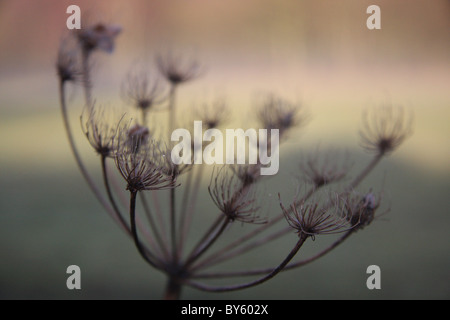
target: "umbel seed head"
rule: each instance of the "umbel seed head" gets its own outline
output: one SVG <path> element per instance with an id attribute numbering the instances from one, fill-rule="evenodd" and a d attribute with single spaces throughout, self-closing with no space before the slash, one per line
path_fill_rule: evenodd
<path id="1" fill-rule="evenodd" d="M 81 46 L 85 52 L 91 52 L 95 50 L 100 50 L 108 53 L 112 53 L 115 46 L 114 42 L 116 38 L 122 30 L 120 26 L 111 24 L 97 23 L 80 29 L 76 29 L 76 34 L 79 42 Z"/>
<path id="2" fill-rule="evenodd" d="M 238 221 L 246 223 L 253 223 L 257 224 L 266 223 L 266 219 L 260 218 L 256 214 L 259 208 L 255 205 L 256 201 L 256 197 L 254 192 L 253 185 L 244 186 L 235 174 L 230 174 L 222 168 L 217 172 L 213 171 L 211 177 L 211 181 L 208 190 L 211 197 L 214 203 L 227 218 L 231 221 Z"/>
<path id="3" fill-rule="evenodd" d="M 380 200 L 376 198 L 376 196 L 371 192 L 363 196 L 359 194 L 349 194 L 346 199 L 346 213 L 347 219 L 352 226 L 354 226 L 354 231 L 362 229 L 370 224 L 374 220 L 376 211 L 380 205 Z"/>
<path id="4" fill-rule="evenodd" d="M 343 199 L 336 194 L 329 198 L 326 202 L 322 203 L 315 199 L 301 201 L 298 205 L 295 201 L 289 208 L 285 208 L 280 199 L 280 205 L 284 215 L 289 225 L 298 233 L 299 237 L 310 237 L 314 239 L 316 235 L 323 234 L 332 234 L 344 232 L 352 228 L 349 224 L 346 216 L 342 214 L 343 204 Z"/>
<path id="5" fill-rule="evenodd" d="M 156 59 L 157 66 L 162 76 L 170 83 L 174 86 L 197 78 L 200 74 L 200 64 L 195 60 L 183 59 L 179 57 L 175 57 L 173 53 L 169 53 L 165 55 L 158 55 Z"/>
<path id="6" fill-rule="evenodd" d="M 56 65 L 58 77 L 62 83 L 68 82 L 75 82 L 79 80 L 81 75 L 81 71 L 79 69 L 77 56 L 78 52 L 72 42 L 71 44 L 70 38 L 65 38 L 61 40 L 58 52 L 57 61 Z"/>
<path id="7" fill-rule="evenodd" d="M 395 107 L 391 105 L 383 105 L 376 109 L 367 110 L 363 115 L 363 126 L 360 132 L 361 140 L 361 144 L 363 148 L 370 152 L 374 152 L 382 155 L 387 154 L 395 150 L 407 138 L 412 134 L 412 113 L 406 114 L 404 109 L 399 106 Z"/>

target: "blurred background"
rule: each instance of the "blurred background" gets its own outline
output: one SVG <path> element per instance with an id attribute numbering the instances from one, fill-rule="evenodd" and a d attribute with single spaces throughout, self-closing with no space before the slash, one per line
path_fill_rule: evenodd
<path id="1" fill-rule="evenodd" d="M 222 97 L 227 100 L 231 120 L 226 127 L 248 127 L 255 115 L 255 99 L 270 92 L 302 103 L 310 116 L 309 124 L 292 133 L 281 149 L 280 172 L 261 189 L 268 208 L 278 208 L 277 193 L 281 192 L 287 202 L 294 194 L 299 160 L 317 147 L 347 150 L 354 164 L 352 173 L 363 167 L 372 157 L 358 147 L 361 112 L 367 107 L 386 102 L 402 105 L 414 113 L 414 135 L 395 152 L 384 160 L 360 187 L 362 193 L 372 188 L 384 191 L 384 210 L 391 208 L 389 212 L 320 260 L 297 270 L 285 272 L 263 285 L 242 291 L 221 294 L 207 293 L 185 288 L 183 299 L 450 299 L 450 240 L 449 231 L 450 143 L 450 2 L 446 0 L 351 1 L 315 0 L 296 1 L 239 0 L 102 1 L 2 0 L 0 8 L 0 299 L 160 299 L 165 286 L 164 275 L 148 267 L 138 254 L 133 244 L 108 216 L 88 189 L 74 161 L 66 138 L 59 108 L 55 64 L 59 41 L 66 32 L 67 7 L 73 3 L 81 7 L 83 18 L 118 24 L 123 27 L 113 54 L 95 53 L 94 98 L 101 103 L 121 105 L 120 86 L 128 70 L 139 61 L 145 61 L 152 70 L 155 54 L 171 49 L 195 58 L 206 68 L 204 75 L 180 88 L 177 102 L 184 115 L 191 116 L 193 106 Z M 246 257 L 241 257 L 217 270 L 238 270 L 244 267 L 268 267 L 276 265 L 296 241 L 294 233 Z M 82 103 L 82 86 L 71 86 L 69 92 L 70 116 L 78 144 L 92 173 L 100 178 L 98 160 L 82 135 L 79 125 Z M 66 289 L 66 268 L 73 263 L 81 267 L 82 290 Z M 381 7 L 381 30 L 368 30 L 366 8 L 373 3 Z M 366 268 L 374 264 L 381 267 L 381 290 L 368 290 Z M 299 255 L 305 258 L 333 239 L 323 236 L 306 244 Z M 210 177 L 206 174 L 198 206 L 203 215 L 208 215 L 212 204 L 205 189 Z M 207 227 L 199 223 L 193 237 Z M 235 225 L 236 233 L 247 226 Z M 247 279 L 232 279 L 231 284 Z"/>

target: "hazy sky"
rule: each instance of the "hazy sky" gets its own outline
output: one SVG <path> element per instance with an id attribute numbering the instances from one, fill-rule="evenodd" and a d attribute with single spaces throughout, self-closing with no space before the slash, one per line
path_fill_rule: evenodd
<path id="1" fill-rule="evenodd" d="M 296 1 L 242 0 L 100 1 L 67 1 L 45 0 L 36 1 L 4 0 L 0 5 L 0 112 L 9 113 L 27 109 L 56 108 L 55 74 L 54 67 L 57 47 L 62 35 L 66 32 L 67 6 L 77 3 L 82 11 L 82 21 L 100 21 L 120 24 L 123 28 L 113 55 L 99 54 L 95 87 L 100 99 L 118 100 L 117 92 L 124 75 L 134 62 L 147 59 L 151 65 L 155 54 L 171 48 L 195 58 L 205 65 L 205 75 L 180 94 L 186 107 L 206 97 L 223 94 L 229 98 L 233 108 L 248 109 L 252 98 L 260 92 L 272 91 L 293 99 L 298 99 L 314 111 L 315 119 L 309 130 L 322 138 L 353 132 L 360 111 L 350 112 L 355 108 L 388 100 L 415 108 L 416 120 L 415 142 L 407 156 L 424 164 L 433 163 L 448 170 L 447 159 L 450 154 L 447 138 L 450 133 L 448 128 L 450 79 L 450 2 L 446 0 L 398 0 L 394 1 L 318 0 Z M 377 4 L 381 9 L 381 30 L 368 30 L 366 26 L 367 6 Z M 330 116 L 337 117 L 343 126 L 336 121 L 328 125 L 319 121 Z M 438 151 L 429 141 L 443 145 Z"/>

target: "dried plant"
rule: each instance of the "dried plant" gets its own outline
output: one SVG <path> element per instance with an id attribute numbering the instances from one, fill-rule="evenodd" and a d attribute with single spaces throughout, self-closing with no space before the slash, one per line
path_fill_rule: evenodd
<path id="1" fill-rule="evenodd" d="M 167 98 L 167 94 L 165 91 L 165 87 L 157 76 L 153 76 L 148 72 L 147 72 L 142 69 L 135 72 L 130 72 L 123 83 L 122 88 L 122 96 L 126 103 L 135 107 L 142 112 L 142 124 L 147 126 L 147 114 L 155 107 L 163 103 Z"/>
<path id="2" fill-rule="evenodd" d="M 405 115 L 405 110 L 401 107 L 394 107 L 390 104 L 386 104 L 376 109 L 366 110 L 363 117 L 363 126 L 360 132 L 361 138 L 361 145 L 370 152 L 381 154 L 389 153 L 393 151 L 407 138 L 412 134 L 412 114 Z"/>
<path id="3" fill-rule="evenodd" d="M 121 90 L 126 103 L 142 111 L 141 121 L 135 121 L 122 114 L 108 115 L 109 111 L 92 102 L 91 53 L 97 50 L 112 53 L 115 39 L 122 30 L 118 25 L 93 24 L 71 34 L 78 46 L 69 46 L 67 40 L 62 41 L 58 52 L 56 65 L 59 82 L 60 104 L 64 123 L 70 146 L 83 176 L 96 197 L 125 233 L 129 235 L 143 259 L 151 266 L 167 275 L 166 299 L 179 299 L 184 285 L 210 292 L 219 292 L 239 290 L 258 285 L 273 278 L 280 272 L 301 267 L 318 259 L 337 247 L 357 231 L 366 227 L 375 219 L 381 198 L 372 193 L 361 195 L 356 192 L 357 188 L 384 156 L 394 151 L 411 133 L 411 118 L 406 116 L 403 109 L 384 106 L 376 111 L 364 113 L 361 140 L 363 148 L 375 154 L 372 159 L 352 180 L 349 176 L 350 163 L 347 158 L 339 162 L 334 154 L 323 158 L 316 152 L 299 166 L 306 181 L 305 188 L 288 207 L 279 202 L 280 210 L 261 219 L 261 197 L 254 190 L 268 178 L 261 174 L 262 163 L 235 165 L 212 170 L 208 191 L 217 212 L 213 221 L 197 238 L 195 244 L 189 248 L 189 240 L 197 236 L 189 233 L 194 215 L 198 213 L 198 196 L 203 187 L 201 183 L 206 165 L 174 164 L 170 156 L 170 149 L 163 142 L 168 136 L 159 138 L 153 134 L 156 128 L 149 128 L 147 121 L 157 104 L 166 104 L 169 137 L 176 125 L 177 115 L 175 94 L 181 84 L 197 79 L 201 72 L 200 65 L 196 60 L 170 54 L 157 56 L 156 67 L 165 81 L 150 77 L 148 72 L 129 74 Z M 80 81 L 84 86 L 85 110 L 81 118 L 82 131 L 100 159 L 104 191 L 88 170 L 75 142 L 67 111 L 66 88 L 68 84 Z M 307 118 L 301 106 L 270 93 L 261 105 L 256 117 L 263 129 L 277 129 L 284 142 L 293 128 L 304 125 Z M 208 268 L 238 257 L 283 236 L 292 235 L 294 229 L 298 236 L 291 248 L 279 248 L 287 253 L 277 266 L 231 271 L 207 272 Z M 325 234 L 338 234 L 337 239 L 330 245 L 313 256 L 295 262 L 291 261 L 307 240 Z M 217 128 L 226 119 L 225 104 L 217 103 L 205 108 L 197 115 L 207 129 Z M 129 193 L 128 213 L 117 204 L 117 193 L 112 193 L 110 180 L 114 178 L 107 166 L 111 161 L 124 181 L 123 192 Z M 202 282 L 210 279 L 226 279 L 232 277 L 257 277 L 247 282 L 214 286 Z M 216 250 L 218 239 L 226 238 L 227 230 L 237 223 L 241 225 L 242 235 L 235 237 Z M 140 214 L 144 214 L 151 229 L 145 229 Z M 142 212 L 138 212 L 136 204 L 138 197 L 142 203 Z M 336 182 L 341 182 L 347 180 L 344 185 L 337 186 Z M 170 88 L 166 96 L 165 84 Z M 161 203 L 168 200 L 166 207 Z"/>
<path id="4" fill-rule="evenodd" d="M 277 96 L 273 94 L 269 94 L 262 103 L 258 112 L 258 118 L 261 123 L 263 128 L 268 129 L 278 129 L 279 131 L 280 137 L 284 137 L 285 133 L 292 127 L 303 125 L 307 118 L 306 114 L 303 111 L 300 104 L 291 102 L 283 98 Z"/>
<path id="5" fill-rule="evenodd" d="M 340 158 L 338 153 L 329 151 L 327 154 L 321 155 L 317 152 L 309 154 L 300 164 L 300 170 L 306 182 L 312 183 L 317 188 L 333 183 L 338 182 L 346 176 L 350 168 L 351 164 L 348 157 L 344 157 Z"/>

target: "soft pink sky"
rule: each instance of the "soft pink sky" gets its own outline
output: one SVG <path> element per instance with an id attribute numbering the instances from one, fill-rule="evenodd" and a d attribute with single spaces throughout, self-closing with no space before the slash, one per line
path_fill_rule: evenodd
<path id="1" fill-rule="evenodd" d="M 36 146 L 28 138 L 30 130 L 39 130 L 43 141 L 56 140 L 51 129 L 60 125 L 54 66 L 58 42 L 65 30 L 66 8 L 71 4 L 80 5 L 83 17 L 121 24 L 124 30 L 117 40 L 117 49 L 113 55 L 99 54 L 95 89 L 99 99 L 117 100 L 117 89 L 129 67 L 138 59 L 150 59 L 162 49 L 173 48 L 193 55 L 208 67 L 204 77 L 186 87 L 180 94 L 185 108 L 206 97 L 223 94 L 228 98 L 234 110 L 248 110 L 255 95 L 261 92 L 273 91 L 289 98 L 301 100 L 315 116 L 303 137 L 308 140 L 340 141 L 342 137 L 353 137 L 363 107 L 388 100 L 411 107 L 416 115 L 416 132 L 413 139 L 401 149 L 398 156 L 425 166 L 430 164 L 449 173 L 450 147 L 447 140 L 450 134 L 450 2 L 446 0 L 388 0 L 378 1 L 334 0 L 280 1 L 258 0 L 204 0 L 134 1 L 114 0 L 107 1 L 8 0 L 0 2 L 0 132 L 0 146 L 15 158 Z M 380 5 L 382 30 L 369 31 L 366 27 L 366 8 L 372 4 Z M 14 113 L 41 109 L 54 111 L 32 118 L 9 117 Z M 65 140 L 54 141 L 55 153 L 64 146 Z M 5 139 L 8 130 L 15 130 L 15 140 Z M 2 157 L 2 161 L 16 161 Z"/>

